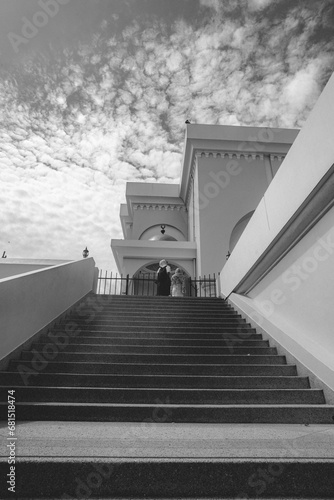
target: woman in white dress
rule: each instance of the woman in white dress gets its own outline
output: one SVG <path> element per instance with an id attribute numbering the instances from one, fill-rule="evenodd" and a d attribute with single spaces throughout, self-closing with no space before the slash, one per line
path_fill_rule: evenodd
<path id="1" fill-rule="evenodd" d="M 178 267 L 171 279 L 171 295 L 174 297 L 183 297 L 185 292 L 185 279 L 183 273 Z"/>

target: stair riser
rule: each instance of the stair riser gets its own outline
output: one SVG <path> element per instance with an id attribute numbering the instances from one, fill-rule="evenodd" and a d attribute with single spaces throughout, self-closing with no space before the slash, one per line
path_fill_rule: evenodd
<path id="1" fill-rule="evenodd" d="M 140 308 L 149 309 L 161 309 L 171 308 L 180 309 L 184 308 L 195 309 L 203 309 L 207 308 L 211 309 L 233 311 L 233 308 L 227 303 L 222 300 L 216 300 L 213 298 L 184 298 L 180 300 L 176 298 L 168 297 L 170 298 L 162 297 L 144 297 L 140 300 L 130 297 L 119 297 L 117 301 L 115 296 L 112 297 L 104 297 L 97 301 L 85 302 L 83 306 L 86 310 L 95 309 L 103 307 L 110 308 L 120 307 L 124 308 L 129 307 L 130 309 L 135 308 L 142 309 Z"/>
<path id="2" fill-rule="evenodd" d="M 209 317 L 213 316 L 218 318 L 225 317 L 233 317 L 238 318 L 242 317 L 239 313 L 232 309 L 226 309 L 219 307 L 201 306 L 203 307 L 191 307 L 183 306 L 177 307 L 174 305 L 167 307 L 164 305 L 151 307 L 137 306 L 121 306 L 115 305 L 111 307 L 104 306 L 88 309 L 74 309 L 73 313 L 80 319 L 89 316 L 98 316 L 102 315 L 113 316 L 114 314 L 119 315 L 125 315 L 129 314 L 131 316 L 142 317 L 146 315 L 151 315 L 156 318 L 161 317 L 171 318 L 171 315 L 192 317 L 196 316 L 205 317 Z"/>
<path id="3" fill-rule="evenodd" d="M 236 332 L 235 329 L 227 329 L 227 331 L 221 332 L 206 332 L 200 331 L 196 332 L 192 331 L 175 333 L 171 332 L 160 332 L 143 330 L 138 332 L 138 329 L 123 329 L 122 331 L 111 329 L 92 331 L 88 328 L 84 329 L 79 329 L 77 328 L 67 331 L 63 329 L 55 328 L 49 338 L 52 342 L 52 338 L 65 337 L 68 339 L 86 337 L 96 337 L 115 338 L 119 337 L 124 338 L 133 338 L 134 336 L 139 339 L 145 338 L 156 339 L 186 339 L 190 340 L 194 339 L 203 340 L 225 339 L 238 341 L 247 339 L 250 340 L 262 340 L 262 335 L 255 333 L 255 329 L 246 329 L 242 332 Z M 42 339 L 47 338 L 43 334 Z"/>
<path id="4" fill-rule="evenodd" d="M 78 406 L 74 404 L 28 404 L 16 403 L 16 421 L 30 420 L 41 421 L 85 421 L 132 422 L 153 423 L 167 422 L 190 423 L 268 423 L 325 424 L 333 424 L 334 407 L 318 406 L 298 406 L 294 405 L 284 406 L 265 406 L 261 405 L 255 406 L 186 406 L 150 405 L 138 406 L 114 405 L 116 406 L 94 404 L 90 405 L 84 404 Z M 0 407 L 0 420 L 7 420 L 7 405 L 2 403 Z"/>
<path id="5" fill-rule="evenodd" d="M 140 338 L 130 337 L 129 338 L 117 337 L 110 338 L 106 336 L 102 337 L 95 336 L 86 336 L 80 335 L 79 337 L 69 338 L 68 339 L 68 344 L 75 345 L 95 345 L 99 344 L 104 345 L 135 345 L 139 346 L 143 345 L 148 346 L 168 346 L 177 348 L 179 346 L 188 347 L 217 347 L 217 348 L 238 346 L 241 347 L 269 347 L 269 342 L 264 340 L 250 340 L 242 338 L 238 338 L 234 339 L 232 335 L 226 339 L 188 339 L 170 338 L 172 339 L 157 337 L 159 338 L 148 338 L 144 337 Z M 48 336 L 44 336 L 39 339 L 38 345 L 47 344 L 51 342 L 67 343 L 64 339 L 56 339 Z"/>
<path id="6" fill-rule="evenodd" d="M 160 354 L 193 354 L 204 355 L 208 354 L 225 355 L 233 353 L 237 354 L 264 355 L 273 355 L 277 354 L 276 348 L 268 347 L 255 347 L 235 345 L 231 342 L 230 347 L 186 347 L 178 346 L 174 347 L 170 346 L 155 346 L 145 345 L 141 346 L 133 345 L 112 345 L 100 344 L 102 345 L 88 344 L 82 345 L 73 343 L 67 348 L 67 352 L 78 353 L 104 353 L 116 354 L 121 353 Z M 34 343 L 32 347 L 38 351 L 41 352 L 47 344 Z"/>
<path id="7" fill-rule="evenodd" d="M 75 331 L 79 334 L 82 332 L 116 332 L 120 334 L 124 333 L 137 334 L 143 333 L 164 334 L 164 333 L 169 334 L 199 333 L 203 334 L 220 333 L 218 334 L 229 333 L 237 336 L 240 334 L 255 333 L 255 329 L 251 328 L 247 325 L 237 328 L 232 325 L 210 326 L 209 325 L 203 326 L 189 326 L 189 325 L 173 327 L 169 326 L 159 326 L 147 325 L 143 326 L 139 325 L 126 326 L 122 325 L 94 325 L 90 324 L 84 325 L 80 325 L 76 324 L 75 327 L 76 327 Z M 67 331 L 59 326 L 55 329 L 55 333 L 60 332 L 64 333 Z"/>
<path id="8" fill-rule="evenodd" d="M 219 320 L 223 319 L 242 319 L 241 315 L 233 311 L 213 311 L 183 310 L 185 309 L 178 310 L 172 309 L 169 311 L 164 310 L 162 311 L 158 309 L 154 311 L 149 310 L 145 311 L 139 310 L 131 310 L 118 308 L 114 310 L 107 310 L 103 308 L 101 311 L 96 311 L 92 310 L 88 311 L 85 309 L 79 312 L 71 314 L 71 318 L 79 321 L 88 317 L 94 317 L 106 320 L 112 320 L 115 318 L 124 318 L 125 315 L 129 318 L 142 320 L 144 316 L 152 316 L 152 318 L 168 320 L 172 317 L 178 319 L 187 319 L 191 320 L 196 319 L 206 319 L 210 318 Z"/>
<path id="9" fill-rule="evenodd" d="M 121 388 L 117 389 L 85 388 L 76 388 L 56 387 L 52 388 L 34 387 L 12 387 L 15 391 L 15 397 L 17 401 L 27 402 L 98 403 L 103 404 L 107 403 L 120 404 L 157 404 L 157 403 L 200 405 L 247 405 L 270 404 L 324 404 L 324 399 L 322 391 L 309 389 L 303 390 L 250 390 L 222 390 L 162 389 L 131 389 Z M 6 396 L 5 390 L 0 389 L 1 396 Z"/>
<path id="10" fill-rule="evenodd" d="M 97 294 L 91 297 L 85 301 L 88 305 L 95 303 L 99 304 L 104 302 L 117 303 L 122 303 L 123 305 L 128 302 L 137 303 L 144 303 L 155 304 L 160 303 L 164 304 L 169 303 L 173 303 L 177 304 L 184 303 L 188 303 L 192 305 L 196 302 L 200 304 L 209 303 L 210 305 L 215 304 L 220 304 L 225 307 L 230 307 L 229 303 L 218 297 L 175 297 L 157 296 L 129 295 L 114 295 L 106 293 L 107 294 Z"/>
<path id="11" fill-rule="evenodd" d="M 59 363 L 50 361 L 37 368 L 28 361 L 10 362 L 9 369 L 23 374 L 28 373 L 34 373 L 28 378 L 34 378 L 37 373 L 60 373 L 109 374 L 150 375 L 158 374 L 163 375 L 192 375 L 221 376 L 293 376 L 297 375 L 296 366 L 292 365 L 223 365 L 219 364 L 213 365 L 207 365 L 199 364 L 195 365 L 175 364 L 141 364 L 93 363 L 67 362 Z"/>
<path id="12" fill-rule="evenodd" d="M 44 373 L 33 376 L 27 379 L 29 386 L 68 387 L 115 387 L 138 388 L 184 388 L 229 389 L 307 389 L 309 386 L 307 377 L 252 377 L 248 376 L 240 377 L 219 377 L 179 376 L 153 375 L 149 376 L 141 375 L 120 375 L 116 376 L 110 375 L 87 375 L 75 374 L 69 375 L 58 373 Z M 16 372 L 2 374 L 1 385 L 22 386 L 24 382 L 21 376 Z"/>
<path id="13" fill-rule="evenodd" d="M 134 499 L 147 498 L 156 499 L 171 498 L 217 498 L 221 499 L 244 498 L 259 498 L 260 492 L 265 493 L 266 498 L 330 498 L 334 489 L 334 462 L 322 460 L 317 462 L 285 460 L 202 460 L 135 460 L 87 459 L 50 461 L 52 460 L 20 459 L 20 472 L 17 476 L 17 498 L 82 498 Z M 1 462 L 0 471 L 4 478 L 8 472 L 8 464 Z M 36 469 L 39 473 L 38 487 L 36 487 Z M 3 498 L 12 498 L 11 492 L 7 492 Z"/>
<path id="14" fill-rule="evenodd" d="M 118 363 L 164 363 L 171 364 L 175 363 L 190 364 L 285 364 L 285 356 L 252 355 L 254 356 L 242 355 L 238 356 L 233 354 L 217 356 L 215 355 L 180 355 L 173 354 L 169 355 L 157 354 L 148 355 L 140 354 L 132 354 L 78 353 L 61 352 L 52 350 L 39 353 L 26 351 L 22 352 L 22 361 L 37 360 L 35 364 L 47 365 L 48 361 L 55 360 L 59 362 L 64 361 L 74 361 L 78 362 L 85 361 L 93 363 L 95 362 Z"/>
<path id="15" fill-rule="evenodd" d="M 99 327 L 116 328 L 120 326 L 125 327 L 147 327 L 161 329 L 159 328 L 178 329 L 200 327 L 208 328 L 215 327 L 229 327 L 238 329 L 243 327 L 250 327 L 250 325 L 243 320 L 240 320 L 231 318 L 224 320 L 215 320 L 207 318 L 206 320 L 179 320 L 172 318 L 165 321 L 155 318 L 130 319 L 130 318 L 125 317 L 123 318 L 115 318 L 111 320 L 94 319 L 93 321 L 85 321 L 81 320 L 77 322 L 78 327 L 85 327 L 89 326 L 93 329 Z M 59 328 L 64 328 L 66 325 L 66 321 L 59 323 Z"/>
<path id="16" fill-rule="evenodd" d="M 241 316 L 238 312 L 232 309 L 225 309 L 220 307 L 200 306 L 189 307 L 185 306 L 176 307 L 175 305 L 168 307 L 164 305 L 151 307 L 138 306 L 130 306 L 115 305 L 111 307 L 103 306 L 89 309 L 83 308 L 74 310 L 70 315 L 74 314 L 77 319 L 84 318 L 88 316 L 97 316 L 104 315 L 108 316 L 119 315 L 125 315 L 129 314 L 130 316 L 143 317 L 143 315 L 151 315 L 156 318 L 161 317 L 171 318 L 171 315 L 193 317 L 209 317 L 213 316 L 218 318 L 225 317 L 231 317 L 240 318 Z"/>

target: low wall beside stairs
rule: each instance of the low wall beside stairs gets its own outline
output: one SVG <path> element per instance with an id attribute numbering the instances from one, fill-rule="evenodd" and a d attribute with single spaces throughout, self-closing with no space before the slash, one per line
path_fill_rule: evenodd
<path id="1" fill-rule="evenodd" d="M 52 267 L 2 279 L 0 279 L 0 316 L 1 320 L 0 333 L 0 363 L 2 364 L 9 354 L 58 317 L 94 289 L 96 281 L 96 271 L 94 259 L 90 258 L 58 265 Z"/>

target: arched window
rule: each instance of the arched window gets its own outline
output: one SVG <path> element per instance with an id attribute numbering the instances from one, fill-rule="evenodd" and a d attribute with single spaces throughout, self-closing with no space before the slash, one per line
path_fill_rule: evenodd
<path id="1" fill-rule="evenodd" d="M 179 229 L 174 226 L 168 224 L 164 224 L 165 233 L 161 233 L 161 225 L 155 225 L 148 228 L 140 235 L 139 240 L 164 241 L 185 241 L 185 238 L 183 234 Z"/>
<path id="2" fill-rule="evenodd" d="M 170 235 L 166 234 L 158 234 L 149 238 L 149 240 L 154 241 L 177 241 L 177 238 L 174 237 Z"/>
<path id="3" fill-rule="evenodd" d="M 251 211 L 241 218 L 234 227 L 231 233 L 229 244 L 229 250 L 231 253 L 248 223 L 254 212 L 255 211 Z"/>

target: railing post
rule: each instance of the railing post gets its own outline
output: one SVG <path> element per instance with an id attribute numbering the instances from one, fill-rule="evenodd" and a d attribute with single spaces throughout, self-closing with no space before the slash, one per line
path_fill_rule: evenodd
<path id="1" fill-rule="evenodd" d="M 100 269 L 98 281 L 99 281 L 98 288 L 98 294 L 100 294 L 102 278 L 102 269 Z"/>
<path id="2" fill-rule="evenodd" d="M 106 270 L 105 277 L 104 292 L 104 294 L 106 294 L 106 290 L 107 278 L 107 272 Z"/>
<path id="3" fill-rule="evenodd" d="M 124 294 L 128 295 L 129 283 L 129 274 L 127 274 L 126 279 L 126 293 Z"/>
<path id="4" fill-rule="evenodd" d="M 221 294 L 220 285 L 220 272 L 218 272 L 218 276 L 216 280 L 216 297 L 220 298 Z"/>

